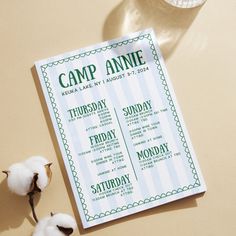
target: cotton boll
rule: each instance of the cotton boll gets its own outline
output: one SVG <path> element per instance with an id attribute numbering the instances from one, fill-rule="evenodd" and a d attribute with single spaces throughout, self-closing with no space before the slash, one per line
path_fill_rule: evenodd
<path id="1" fill-rule="evenodd" d="M 74 218 L 69 215 L 61 213 L 57 213 L 59 214 L 55 214 L 49 217 L 45 217 L 44 219 L 40 220 L 36 226 L 33 236 L 63 236 L 72 234 L 76 227 L 76 223 L 74 219 Z"/>
<path id="2" fill-rule="evenodd" d="M 3 171 L 7 176 L 7 181 L 9 189 L 13 192 L 19 195 L 27 195 L 28 193 L 39 192 L 43 190 L 49 183 L 51 179 L 52 171 L 51 173 L 50 167 L 51 163 L 45 158 L 41 156 L 33 156 L 23 162 L 17 163 L 11 165 L 8 171 Z"/>
<path id="3" fill-rule="evenodd" d="M 15 193 L 19 195 L 25 196 L 30 190 L 31 185 L 34 174 L 31 170 L 29 170 L 26 166 L 21 163 L 15 163 L 9 167 L 8 174 L 7 183 L 10 190 Z"/>

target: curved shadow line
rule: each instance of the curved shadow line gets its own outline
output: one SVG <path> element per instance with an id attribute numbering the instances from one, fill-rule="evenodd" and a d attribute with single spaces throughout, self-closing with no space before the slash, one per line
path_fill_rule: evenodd
<path id="1" fill-rule="evenodd" d="M 201 7 L 197 7 L 189 9 L 185 9 L 174 7 L 163 0 L 124 0 L 115 8 L 114 8 L 107 18 L 104 24 L 103 31 L 103 39 L 107 40 L 126 35 L 127 33 L 138 31 L 143 29 L 152 27 L 156 33 L 158 42 L 162 51 L 163 57 L 166 59 L 171 56 L 179 42 L 191 25 Z"/>

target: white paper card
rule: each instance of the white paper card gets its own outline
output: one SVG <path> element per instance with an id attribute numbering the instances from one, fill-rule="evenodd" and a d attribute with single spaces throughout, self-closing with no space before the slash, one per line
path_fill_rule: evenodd
<path id="1" fill-rule="evenodd" d="M 84 228 L 89 227 L 109 221 L 182 198 L 205 191 L 205 184 L 196 159 L 170 80 L 153 31 L 149 29 L 117 39 L 36 62 L 36 67 L 67 171 Z"/>

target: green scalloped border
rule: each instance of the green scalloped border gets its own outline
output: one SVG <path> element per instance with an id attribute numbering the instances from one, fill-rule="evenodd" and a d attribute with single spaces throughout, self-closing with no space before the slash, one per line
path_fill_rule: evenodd
<path id="1" fill-rule="evenodd" d="M 169 90 L 158 56 L 150 33 L 146 34 L 116 43 L 96 49 L 92 50 L 72 56 L 46 64 L 40 66 L 41 70 L 50 100 L 61 138 L 69 164 L 76 187 L 79 198 L 84 212 L 85 218 L 88 222 L 132 208 L 161 199 L 183 192 L 201 186 L 200 181 L 195 167 L 185 138 L 184 133 L 182 128 L 172 99 Z M 55 66 L 62 63 L 71 61 L 88 56 L 92 54 L 103 52 L 107 50 L 138 41 L 139 40 L 148 39 L 150 47 L 152 51 L 153 57 L 159 73 L 165 93 L 169 102 L 170 108 L 176 125 L 178 129 L 179 135 L 183 145 L 193 175 L 193 179 L 195 179 L 195 183 L 170 191 L 142 200 L 102 213 L 91 216 L 88 213 L 87 207 L 79 180 L 74 164 L 66 137 L 58 110 L 49 80 L 46 70 L 49 67 Z"/>

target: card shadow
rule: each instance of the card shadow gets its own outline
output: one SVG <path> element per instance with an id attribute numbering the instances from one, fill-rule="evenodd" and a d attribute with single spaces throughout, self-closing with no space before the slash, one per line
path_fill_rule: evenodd
<path id="1" fill-rule="evenodd" d="M 13 228 L 17 228 L 21 226 L 24 220 L 27 219 L 32 226 L 33 226 L 37 225 L 33 219 L 30 206 L 28 200 L 28 196 L 20 196 L 13 193 L 9 191 L 7 184 L 7 180 L 5 179 L 4 178 L 0 184 L 0 234 L 5 231 L 7 231 Z M 35 210 L 37 214 L 37 205 L 40 199 L 41 195 L 42 194 L 36 194 L 34 204 L 35 202 Z"/>
<path id="2" fill-rule="evenodd" d="M 77 222 L 80 234 L 85 234 L 89 233 L 118 224 L 138 218 L 152 215 L 156 215 L 165 212 L 179 210 L 181 209 L 197 207 L 197 203 L 196 198 L 203 196 L 203 194 L 199 194 L 182 199 L 163 205 L 147 210 L 137 213 L 118 219 L 96 226 L 86 229 L 83 228 L 82 224 L 76 204 L 70 183 L 66 171 L 65 167 L 57 140 L 56 136 L 47 106 L 40 83 L 36 70 L 35 66 L 31 68 L 31 72 L 35 83 L 36 88 L 40 101 L 44 114 L 47 124 L 48 129 L 50 134 L 57 157 L 59 164 L 60 168 L 70 201 L 73 211 L 75 217 Z"/>
<path id="3" fill-rule="evenodd" d="M 63 178 L 64 183 L 66 187 L 67 193 L 69 197 L 70 201 L 73 211 L 75 217 L 78 225 L 82 224 L 81 223 L 80 217 L 77 208 L 70 182 L 66 172 L 65 164 L 64 164 L 62 155 L 60 149 L 53 126 L 50 116 L 50 114 L 44 97 L 43 92 L 38 75 L 35 67 L 34 65 L 31 69 L 31 73 L 33 77 L 36 88 L 39 98 L 40 102 L 44 115 L 47 125 L 48 129 L 54 148 Z"/>
<path id="4" fill-rule="evenodd" d="M 114 8 L 108 16 L 104 24 L 103 31 L 103 39 L 108 40 L 126 35 L 129 33 L 139 31 L 148 28 L 152 27 L 157 35 L 157 40 L 162 52 L 164 58 L 166 59 L 171 56 L 179 42 L 194 20 L 197 14 L 201 7 L 198 7 L 186 9 L 174 7 L 163 0 L 123 0 L 118 6 Z"/>

